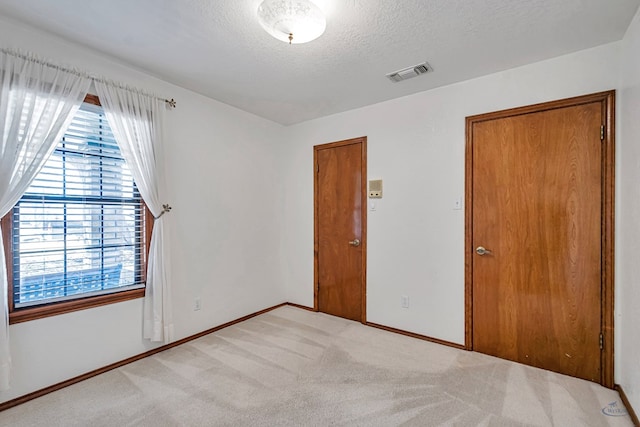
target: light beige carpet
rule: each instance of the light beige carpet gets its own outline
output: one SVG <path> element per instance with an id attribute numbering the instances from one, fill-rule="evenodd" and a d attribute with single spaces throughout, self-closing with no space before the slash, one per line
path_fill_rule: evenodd
<path id="1" fill-rule="evenodd" d="M 619 395 L 596 384 L 475 353 L 455 349 L 379 330 L 339 318 L 290 307 L 283 307 L 226 329 L 99 376 L 0 413 L 0 424 L 4 426 L 382 426 L 515 426 L 519 425 L 592 426 L 631 426 L 630 417 L 606 415 L 624 412 Z"/>

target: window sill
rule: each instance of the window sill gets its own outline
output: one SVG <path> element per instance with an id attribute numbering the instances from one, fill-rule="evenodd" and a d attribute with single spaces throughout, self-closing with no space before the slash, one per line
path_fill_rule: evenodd
<path id="1" fill-rule="evenodd" d="M 71 301 L 67 301 L 40 306 L 30 307 L 15 309 L 9 313 L 9 324 L 19 323 L 53 316 L 101 306 L 130 300 L 144 297 L 145 289 L 142 288 L 86 298 Z"/>

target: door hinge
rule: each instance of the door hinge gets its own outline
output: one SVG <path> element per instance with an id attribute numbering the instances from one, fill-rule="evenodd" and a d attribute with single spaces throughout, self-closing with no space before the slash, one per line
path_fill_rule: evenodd
<path id="1" fill-rule="evenodd" d="M 601 350 L 604 348 L 604 344 L 603 335 L 602 332 L 599 336 L 599 346 Z"/>
<path id="2" fill-rule="evenodd" d="M 319 170 L 319 163 L 317 163 L 316 166 L 316 171 L 318 174 Z"/>
<path id="3" fill-rule="evenodd" d="M 604 140 L 605 136 L 605 126 L 603 125 L 601 125 L 600 132 L 600 137 L 601 141 Z"/>

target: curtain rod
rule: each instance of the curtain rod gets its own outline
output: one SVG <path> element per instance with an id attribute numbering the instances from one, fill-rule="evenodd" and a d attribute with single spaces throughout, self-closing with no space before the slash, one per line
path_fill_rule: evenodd
<path id="1" fill-rule="evenodd" d="M 0 52 L 37 63 L 52 68 L 67 72 L 80 76 L 88 78 L 94 81 L 100 82 L 126 90 L 141 93 L 147 96 L 155 98 L 165 102 L 172 108 L 176 108 L 176 102 L 172 97 L 171 100 L 147 93 L 141 90 L 131 88 L 127 86 L 107 80 L 107 79 L 98 77 L 79 70 L 58 65 L 39 58 L 32 54 L 21 53 L 10 49 L 0 48 Z"/>

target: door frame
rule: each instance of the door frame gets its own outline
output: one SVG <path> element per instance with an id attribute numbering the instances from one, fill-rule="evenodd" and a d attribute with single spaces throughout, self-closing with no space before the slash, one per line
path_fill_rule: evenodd
<path id="1" fill-rule="evenodd" d="M 602 265 L 601 288 L 601 329 L 603 336 L 603 348 L 601 352 L 601 373 L 600 384 L 610 388 L 614 388 L 614 213 L 615 171 L 615 90 L 586 95 L 472 116 L 466 118 L 465 185 L 465 346 L 467 350 L 473 350 L 473 249 L 472 245 L 473 217 L 473 127 L 475 123 L 492 120 L 597 102 L 601 103 L 604 132 L 602 136 L 602 186 L 601 261 Z"/>
<path id="2" fill-rule="evenodd" d="M 318 251 L 319 247 L 318 218 L 318 192 L 319 188 L 318 177 L 318 151 L 326 149 L 330 149 L 350 145 L 361 144 L 361 215 L 362 233 L 360 245 L 362 249 L 362 264 L 361 268 L 362 272 L 361 289 L 361 322 L 366 324 L 366 265 L 367 243 L 367 212 L 368 208 L 367 193 L 367 185 L 368 181 L 367 170 L 367 136 L 338 141 L 314 146 L 313 161 L 314 191 L 314 311 L 319 312 L 319 306 L 318 296 L 319 292 L 319 270 Z"/>

